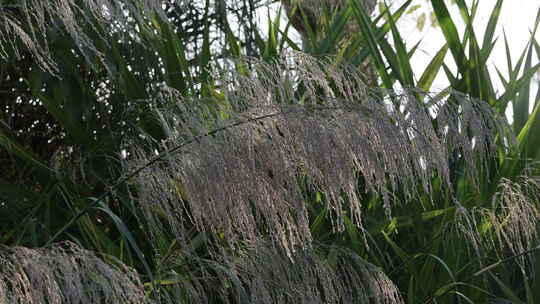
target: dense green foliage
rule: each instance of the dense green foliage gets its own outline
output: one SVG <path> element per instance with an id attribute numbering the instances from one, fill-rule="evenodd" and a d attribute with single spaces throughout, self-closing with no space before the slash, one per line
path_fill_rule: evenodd
<path id="1" fill-rule="evenodd" d="M 540 90 L 531 93 L 540 46 L 533 37 L 515 64 L 505 38 L 497 40 L 495 33 L 503 1 L 496 1 L 481 42 L 474 23 L 478 2 L 455 1 L 462 16 L 451 16 L 444 1 L 432 1 L 433 10 L 446 41 L 422 74 L 410 67 L 419 45 L 407 46 L 396 24 L 413 2 L 409 0 L 399 7 L 384 7 L 371 18 L 355 0 L 335 9 L 326 6 L 315 23 L 307 24 L 303 46 L 294 41 L 290 24 L 282 25 L 281 10 L 263 34 L 252 18 L 261 1 L 50 0 L 0 0 L 0 302 L 70 303 L 76 301 L 186 303 L 484 303 L 494 300 L 535 304 L 540 298 L 538 255 L 540 210 L 540 131 Z M 487 65 L 495 45 L 506 45 L 508 76 L 497 70 L 505 91 L 499 93 Z M 431 85 L 439 72 L 447 76 L 448 89 L 431 93 Z M 455 29 L 459 17 L 467 24 L 464 34 Z M 512 124 L 507 126 L 504 114 L 512 107 Z M 540 19 L 540 11 L 531 36 L 535 35 Z M 452 59 L 457 69 L 448 67 Z"/>

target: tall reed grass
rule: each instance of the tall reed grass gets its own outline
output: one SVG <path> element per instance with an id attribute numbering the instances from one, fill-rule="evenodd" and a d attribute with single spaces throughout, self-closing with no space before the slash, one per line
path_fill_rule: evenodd
<path id="1" fill-rule="evenodd" d="M 307 15 L 281 28 L 282 19 L 270 20 L 267 34 L 254 31 L 252 22 L 237 30 L 229 21 L 229 3 L 204 1 L 196 11 L 192 3 L 137 0 L 57 0 L 46 2 L 31 0 L 0 0 L 0 95 L 6 101 L 0 121 L 0 200 L 0 301 L 67 303 L 79 302 L 154 303 L 468 303 L 505 301 L 534 303 L 540 296 L 537 279 L 539 201 L 538 182 L 538 97 L 531 99 L 532 78 L 539 66 L 532 64 L 540 49 L 534 35 L 540 19 L 536 20 L 531 40 L 515 64 L 508 58 L 509 75 L 498 74 L 506 90 L 497 92 L 486 66 L 496 42 L 495 31 L 503 1 L 496 1 L 482 43 L 476 40 L 474 21 L 478 2 L 455 1 L 467 26 L 464 33 L 457 33 L 456 21 L 443 1 L 431 1 L 446 42 L 421 74 L 412 69 L 410 61 L 419 46 L 408 47 L 396 23 L 412 4 L 411 0 L 396 8 L 381 7 L 374 17 L 355 1 L 322 12 L 315 27 L 308 30 L 303 49 L 292 38 L 288 29 L 307 21 Z M 431 93 L 432 82 L 440 71 L 447 76 L 448 89 Z M 504 113 L 511 105 L 516 116 L 509 126 Z M 457 73 L 448 68 L 447 52 L 456 63 Z M 181 31 L 198 24 L 205 19 L 200 32 Z M 365 77 L 366 65 L 377 74 Z"/>

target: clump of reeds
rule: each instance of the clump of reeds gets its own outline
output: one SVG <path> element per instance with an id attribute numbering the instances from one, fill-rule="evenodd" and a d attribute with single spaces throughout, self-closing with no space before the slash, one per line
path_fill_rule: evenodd
<path id="1" fill-rule="evenodd" d="M 368 303 L 390 303 L 394 304 L 403 303 L 403 299 L 397 288 L 381 269 L 365 261 L 355 254 L 347 250 L 335 248 L 330 248 L 330 255 L 334 256 L 331 263 L 321 257 L 321 253 L 313 250 L 298 251 L 290 260 L 284 252 L 263 246 L 259 246 L 254 249 L 234 267 L 238 272 L 242 281 L 249 291 L 250 303 L 353 303 L 357 302 Z"/>
<path id="2" fill-rule="evenodd" d="M 211 303 L 216 300 L 222 303 L 258 303 L 265 304 L 280 303 L 284 304 L 319 303 L 381 303 L 396 304 L 403 303 L 403 299 L 397 287 L 381 269 L 367 262 L 348 249 L 333 247 L 320 247 L 295 251 L 294 255 L 289 255 L 283 250 L 265 242 L 260 242 L 246 246 L 243 250 L 232 255 L 226 254 L 209 259 L 192 256 L 180 249 L 169 255 L 163 266 L 172 269 L 183 269 L 179 272 L 171 271 L 165 275 L 166 281 L 178 282 L 165 293 L 160 293 L 162 303 L 176 303 L 183 293 L 190 303 Z"/>
<path id="3" fill-rule="evenodd" d="M 57 71 L 57 62 L 51 58 L 48 42 L 52 39 L 48 35 L 56 30 L 69 36 L 83 56 L 88 59 L 96 57 L 104 61 L 104 55 L 96 46 L 96 39 L 106 43 L 112 33 L 128 35 L 131 26 L 135 20 L 140 21 L 146 13 L 157 13 L 164 17 L 163 9 L 159 1 L 146 0 L 130 1 L 100 0 L 88 0 L 83 2 L 72 0 L 51 0 L 47 1 L 33 0 L 26 0 L 0 5 L 0 14 L 0 58 L 15 56 L 18 60 L 31 55 L 42 69 L 54 75 Z M 183 1 L 176 1 L 169 4 L 179 6 L 183 5 Z M 86 28 L 90 25 L 91 31 Z M 107 29 L 103 30 L 104 25 Z"/>
<path id="4" fill-rule="evenodd" d="M 246 245 L 269 241 L 273 256 L 268 265 L 261 265 L 258 255 L 269 255 L 264 251 L 253 251 L 240 264 L 246 274 L 254 276 L 254 281 L 239 283 L 243 287 L 248 284 L 251 290 L 260 290 L 256 295 L 270 304 L 273 294 L 267 294 L 273 281 L 289 282 L 291 291 L 294 282 L 286 281 L 305 260 L 296 256 L 312 248 L 308 207 L 308 193 L 322 192 L 335 230 L 343 230 L 345 215 L 362 230 L 363 195 L 368 192 L 379 193 L 388 214 L 396 203 L 392 195 L 398 191 L 410 199 L 433 192 L 432 178 L 441 177 L 443 187 L 451 186 L 449 171 L 449 158 L 458 156 L 467 163 L 466 170 L 473 177 L 477 169 L 495 151 L 494 134 L 505 126 L 485 103 L 457 93 L 435 94 L 413 90 L 394 91 L 370 88 L 364 85 L 361 73 L 349 66 L 332 64 L 326 60 L 292 52 L 272 64 L 248 59 L 237 61 L 236 66 L 244 66 L 240 71 L 224 70 L 221 75 L 215 101 L 182 98 L 173 90 L 165 89 L 156 99 L 174 101 L 174 106 L 156 110 L 168 137 L 160 143 L 161 151 L 147 149 L 156 143 L 135 145 L 127 162 L 129 168 L 138 170 L 143 168 L 133 181 L 137 189 L 138 205 L 142 214 L 140 218 L 151 239 L 157 242 L 162 234 L 172 235 L 184 246 L 188 246 L 190 232 L 193 228 L 216 239 L 221 245 L 214 252 L 215 256 L 242 254 Z M 367 294 L 380 294 L 388 282 L 364 271 L 352 265 L 333 268 L 335 276 L 350 276 L 347 286 L 336 286 L 336 299 L 347 295 L 350 290 L 365 290 Z M 323 275 L 319 262 L 312 262 L 311 270 Z M 275 266 L 273 278 L 261 274 Z M 349 266 L 354 272 L 343 271 Z M 365 187 L 359 188 L 359 179 Z"/>
<path id="5" fill-rule="evenodd" d="M 291 54 L 275 64 L 249 62 L 254 67 L 250 73 L 229 73 L 222 81 L 222 107 L 212 115 L 194 100 L 182 99 L 177 102 L 176 110 L 161 110 L 160 116 L 170 136 L 165 143 L 165 155 L 159 165 L 149 166 L 137 179 L 141 209 L 149 223 L 149 229 L 156 232 L 165 227 L 172 228 L 180 239 L 184 232 L 181 227 L 187 222 L 196 225 L 200 230 L 223 234 L 231 244 L 241 240 L 254 240 L 263 235 L 286 248 L 308 245 L 311 240 L 305 198 L 306 191 L 323 191 L 337 230 L 343 229 L 342 216 L 347 213 L 356 225 L 362 227 L 362 196 L 367 190 L 380 194 L 388 214 L 393 206 L 392 192 L 400 190 L 409 198 L 417 196 L 419 184 L 424 193 L 430 194 L 433 176 L 440 176 L 446 185 L 450 185 L 448 163 L 450 155 L 458 154 L 468 163 L 467 170 L 474 177 L 478 161 L 483 162 L 494 150 L 494 132 L 502 126 L 488 106 L 479 101 L 453 92 L 438 101 L 429 93 L 406 90 L 399 92 L 365 87 L 358 72 L 349 67 L 332 65 L 323 59 L 317 59 L 301 54 Z M 131 162 L 131 166 L 145 163 L 155 156 L 139 149 Z M 362 178 L 366 188 L 358 189 L 358 178 Z M 172 148 L 176 153 L 167 153 Z"/>
<path id="6" fill-rule="evenodd" d="M 113 265 L 104 261 L 91 252 L 83 249 L 70 242 L 63 242 L 54 245 L 51 249 L 31 249 L 23 247 L 14 247 L 0 246 L 0 303 L 48 303 L 52 304 L 69 303 L 145 303 L 146 299 L 143 286 L 136 272 L 121 264 Z"/>
<path id="7" fill-rule="evenodd" d="M 498 261 L 515 262 L 526 277 L 529 271 L 535 256 L 530 253 L 537 249 L 538 232 L 540 217 L 540 179 L 535 176 L 524 175 L 515 180 L 503 179 L 499 182 L 498 190 L 493 197 L 491 207 L 475 208 L 471 210 L 466 210 L 462 207 L 462 211 L 456 222 L 460 228 L 460 230 L 468 241 L 482 266 L 483 257 L 486 253 L 493 252 L 497 257 Z"/>

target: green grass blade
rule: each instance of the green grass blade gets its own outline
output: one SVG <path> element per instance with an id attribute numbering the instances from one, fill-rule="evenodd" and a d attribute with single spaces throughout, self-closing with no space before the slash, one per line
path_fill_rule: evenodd
<path id="1" fill-rule="evenodd" d="M 460 13 L 461 16 L 465 23 L 465 24 L 469 24 L 473 22 L 472 21 L 471 15 L 475 15 L 473 11 L 470 15 L 469 12 L 469 8 L 468 8 L 466 3 L 465 0 L 455 0 L 455 1 L 458 6 Z M 474 4 L 473 7 L 474 9 Z"/>
<path id="2" fill-rule="evenodd" d="M 211 77 L 209 69 L 210 69 L 210 63 L 212 59 L 210 48 L 211 43 L 210 38 L 210 24 L 208 19 L 210 4 L 209 0 L 206 0 L 205 8 L 204 13 L 204 19 L 203 40 L 202 51 L 199 57 L 199 63 L 198 61 L 200 72 L 200 83 L 202 84 L 203 92 L 203 96 L 210 96 L 210 90 L 208 87 Z"/>
<path id="3" fill-rule="evenodd" d="M 349 0 L 349 2 L 352 6 L 355 18 L 359 26 L 363 36 L 366 40 L 371 57 L 373 58 L 374 64 L 382 80 L 384 87 L 388 88 L 392 88 L 392 83 L 390 75 L 387 72 L 385 64 L 381 54 L 379 50 L 376 37 L 374 31 L 374 26 L 365 12 L 356 1 Z"/>
<path id="4" fill-rule="evenodd" d="M 530 88 L 531 84 L 529 80 L 520 85 L 519 96 L 513 100 L 514 129 L 515 133 L 518 134 L 528 120 L 529 113 Z M 532 31 L 530 40 L 526 49 L 526 55 L 524 65 L 524 74 L 532 70 L 532 57 L 536 42 L 535 37 L 538 27 L 540 20 L 540 10 L 534 25 L 534 27 Z M 538 49 L 534 50 L 538 52 Z"/>
<path id="5" fill-rule="evenodd" d="M 98 203 L 100 207 L 95 208 L 98 209 L 106 213 L 111 219 L 122 236 L 129 244 L 135 252 L 135 253 L 143 265 L 146 272 L 149 278 L 149 279 L 153 281 L 153 274 L 148 263 L 147 263 L 143 253 L 137 244 L 132 234 L 120 217 L 117 216 L 103 201 L 99 201 Z"/>
<path id="6" fill-rule="evenodd" d="M 360 253 L 362 249 L 362 243 L 361 236 L 359 230 L 356 225 L 354 225 L 352 221 L 347 216 L 343 216 L 345 217 L 343 218 L 346 230 L 351 242 L 351 247 L 358 253 Z"/>
<path id="7" fill-rule="evenodd" d="M 509 81 L 507 80 L 499 69 L 499 68 L 495 66 L 495 69 L 499 78 L 499 79 L 503 85 L 504 88 L 507 89 L 508 89 L 509 83 Z"/>
<path id="8" fill-rule="evenodd" d="M 268 37 L 264 44 L 263 58 L 267 59 L 274 58 L 279 55 L 278 36 L 278 31 L 280 24 L 279 13 L 275 20 L 271 20 L 269 15 L 268 22 L 268 31 L 267 35 Z"/>
<path id="9" fill-rule="evenodd" d="M 528 120 L 529 112 L 530 88 L 530 81 L 528 81 L 523 83 L 523 86 L 520 88 L 518 96 L 514 99 L 512 104 L 513 108 L 513 126 L 515 134 L 519 134 L 521 130 L 527 121 Z M 533 45 L 534 44 L 530 43 L 524 65 L 524 70 L 527 71 L 531 69 L 532 65 L 532 59 Z"/>
<path id="10" fill-rule="evenodd" d="M 488 23 L 484 32 L 484 39 L 482 45 L 482 50 L 483 50 L 488 46 L 492 44 L 494 35 L 498 22 L 503 2 L 503 0 L 497 0 L 497 1 L 493 9 L 489 19 Z"/>
<path id="11" fill-rule="evenodd" d="M 345 58 L 353 58 L 349 61 L 354 65 L 357 66 L 361 64 L 368 57 L 370 53 L 370 49 L 365 47 L 365 39 L 356 39 L 353 41 L 353 45 L 347 48 Z M 385 40 L 385 35 L 390 31 L 390 27 L 387 20 L 383 25 L 379 27 L 375 26 L 375 35 L 379 43 Z M 413 0 L 409 0 L 401 6 L 392 14 L 394 20 L 399 20 Z M 386 15 L 388 8 L 384 8 L 382 13 L 375 18 L 372 24 L 377 24 Z"/>
<path id="12" fill-rule="evenodd" d="M 449 49 L 446 43 L 436 54 L 432 59 L 422 74 L 416 86 L 424 91 L 429 91 L 433 83 L 433 82 L 441 68 L 444 62 L 444 59 Z"/>
<path id="13" fill-rule="evenodd" d="M 387 19 L 391 29 L 394 43 L 396 48 L 396 52 L 399 69 L 400 76 L 400 80 L 401 84 L 405 87 L 413 87 L 415 86 L 412 68 L 410 64 L 409 54 L 406 49 L 405 43 L 401 37 L 396 25 L 395 21 L 390 13 L 387 13 Z"/>
<path id="14" fill-rule="evenodd" d="M 386 241 L 399 257 L 400 258 L 402 262 L 406 264 L 408 268 L 413 266 L 412 265 L 412 264 L 408 254 L 395 242 L 394 242 L 386 232 L 382 231 L 383 236 Z M 415 272 L 411 267 L 411 272 L 415 274 Z"/>
<path id="15" fill-rule="evenodd" d="M 506 60 L 507 66 L 508 75 L 512 75 L 511 74 L 513 70 L 513 66 L 511 54 L 509 45 L 506 33 L 503 27 L 503 35 L 505 47 Z M 509 77 L 509 82 L 511 78 L 512 77 Z"/>
<path id="16" fill-rule="evenodd" d="M 326 32 L 328 33 L 327 37 L 320 42 L 315 53 L 320 54 L 324 54 L 329 53 L 332 48 L 335 48 L 344 33 L 345 26 L 353 13 L 351 7 L 346 7 L 344 11 L 338 15 L 332 18 L 332 23 L 329 28 Z"/>
<path id="17" fill-rule="evenodd" d="M 503 95 L 499 98 L 497 107 L 501 113 L 504 113 L 506 107 L 510 101 L 516 96 L 519 91 L 526 83 L 530 81 L 540 67 L 540 63 L 535 65 L 528 70 L 524 72 L 524 74 L 518 79 L 509 83 L 508 88 Z"/>
<path id="18" fill-rule="evenodd" d="M 409 60 L 411 60 L 414 55 L 418 49 L 418 48 L 420 45 L 422 41 L 423 40 L 419 40 L 411 49 L 408 53 Z"/>
<path id="19" fill-rule="evenodd" d="M 521 156 L 524 158 L 533 158 L 537 160 L 540 155 L 540 133 L 537 131 L 540 130 L 540 102 L 536 99 L 536 105 L 533 111 L 529 116 L 526 122 L 523 127 L 520 131 L 517 137 L 518 142 L 520 146 L 520 150 L 522 151 Z"/>
<path id="20" fill-rule="evenodd" d="M 182 41 L 178 37 L 169 24 L 160 21 L 159 27 L 161 31 L 161 35 L 163 36 L 162 45 L 159 49 L 165 65 L 166 74 L 166 78 L 168 85 L 182 92 L 188 92 L 194 87 L 190 71 L 190 66 L 187 60 L 184 46 Z"/>
<path id="21" fill-rule="evenodd" d="M 485 100 L 487 96 L 483 93 L 484 83 L 482 77 L 483 73 L 482 69 L 486 66 L 481 62 L 479 49 L 475 35 L 471 24 L 469 24 L 470 39 L 469 44 L 469 66 L 468 70 L 469 76 L 465 78 L 467 79 L 467 83 L 468 93 L 472 96 L 480 99 Z"/>
<path id="22" fill-rule="evenodd" d="M 511 287 L 507 285 L 495 274 L 490 273 L 491 277 L 497 284 L 500 288 L 504 294 L 511 302 L 511 303 L 516 304 L 523 303 L 519 297 L 512 291 L 512 287 Z"/>
<path id="23" fill-rule="evenodd" d="M 459 81 L 456 76 L 454 76 L 450 68 L 444 63 L 443 64 L 443 69 L 446 75 L 446 76 L 450 83 L 451 87 L 456 88 L 457 88 L 460 86 Z"/>
<path id="24" fill-rule="evenodd" d="M 450 15 L 446 5 L 443 1 L 432 1 L 432 5 L 439 24 L 443 32 L 445 38 L 456 63 L 460 72 L 463 73 L 468 70 L 468 61 L 466 57 L 463 49 L 463 45 L 460 40 L 457 29 Z"/>
<path id="25" fill-rule="evenodd" d="M 535 52 L 536 52 L 538 59 L 540 59 L 540 46 L 536 40 L 532 40 L 533 44 L 535 48 Z M 535 106 L 536 108 L 536 106 L 540 100 L 540 87 L 538 87 L 537 94 L 536 93 L 536 98 L 534 99 L 535 103 L 534 107 Z"/>

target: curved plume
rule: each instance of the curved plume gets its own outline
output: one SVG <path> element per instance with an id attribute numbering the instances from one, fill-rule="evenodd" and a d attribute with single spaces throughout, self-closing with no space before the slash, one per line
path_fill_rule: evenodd
<path id="1" fill-rule="evenodd" d="M 80 248 L 72 242 L 57 243 L 50 249 L 32 249 L 21 247 L 12 247 L 0 246 L 0 303 L 49 303 L 53 304 L 70 303 L 145 303 L 146 299 L 143 286 L 136 273 L 124 266 L 114 266 L 105 262 L 89 251 Z"/>
<path id="2" fill-rule="evenodd" d="M 407 90 L 399 92 L 369 88 L 363 85 L 359 73 L 351 67 L 332 65 L 324 59 L 316 59 L 304 54 L 291 54 L 272 64 L 255 61 L 243 62 L 254 67 L 248 72 L 223 71 L 220 95 L 212 111 L 201 101 L 180 98 L 170 91 L 159 98 L 170 98 L 177 101 L 175 108 L 158 111 L 168 135 L 162 162 L 147 168 L 137 178 L 141 210 L 147 219 L 150 232 L 171 228 L 180 239 L 185 233 L 182 227 L 187 223 L 193 224 L 203 231 L 221 234 L 232 244 L 265 236 L 291 252 L 295 246 L 307 246 L 311 240 L 305 198 L 306 192 L 322 190 L 336 229 L 343 229 L 342 219 L 346 213 L 357 226 L 362 227 L 362 194 L 368 190 L 380 194 L 388 214 L 395 203 L 392 194 L 400 190 L 408 198 L 416 197 L 419 191 L 429 194 L 432 186 L 431 179 L 438 176 L 446 187 L 451 184 L 448 165 L 450 157 L 462 158 L 470 175 L 475 176 L 477 167 L 494 152 L 494 132 L 505 127 L 488 105 L 457 93 L 437 94 Z M 130 167 L 144 164 L 154 157 L 143 145 L 135 151 L 136 156 L 130 160 Z M 165 151 L 181 145 L 195 133 L 197 141 L 172 154 Z M 359 177 L 365 186 L 358 190 Z M 223 129 L 217 134 L 210 130 Z"/>

